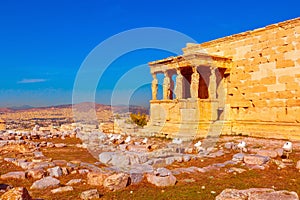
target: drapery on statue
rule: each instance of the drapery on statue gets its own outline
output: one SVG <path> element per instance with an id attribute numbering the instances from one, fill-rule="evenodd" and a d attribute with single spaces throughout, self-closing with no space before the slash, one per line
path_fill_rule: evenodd
<path id="1" fill-rule="evenodd" d="M 153 74 L 152 75 L 153 78 L 152 83 L 152 98 L 153 100 L 157 100 L 157 95 L 158 85 L 158 81 L 155 73 Z"/>
<path id="2" fill-rule="evenodd" d="M 171 85 L 171 81 L 169 76 L 167 72 L 165 72 L 165 76 L 163 84 L 163 99 L 170 99 L 171 91 L 170 89 Z"/>
<path id="3" fill-rule="evenodd" d="M 182 99 L 183 97 L 182 93 L 183 93 L 182 85 L 183 81 L 183 75 L 181 73 L 180 69 L 177 69 L 177 75 L 176 80 L 175 91 L 176 99 Z"/>
<path id="4" fill-rule="evenodd" d="M 191 84 L 190 88 L 191 98 L 198 98 L 198 92 L 199 82 L 200 76 L 198 72 L 197 71 L 197 67 L 193 67 L 193 73 L 191 77 Z"/>

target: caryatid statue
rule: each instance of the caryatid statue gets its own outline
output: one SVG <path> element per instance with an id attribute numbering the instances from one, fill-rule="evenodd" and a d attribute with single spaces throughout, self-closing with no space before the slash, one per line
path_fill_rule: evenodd
<path id="1" fill-rule="evenodd" d="M 163 99 L 170 99 L 171 93 L 171 81 L 169 75 L 167 71 L 165 71 L 164 74 L 165 75 L 163 83 Z"/>
<path id="2" fill-rule="evenodd" d="M 216 99 L 216 91 L 217 87 L 216 78 L 215 69 L 216 71 L 215 67 L 210 67 L 211 75 L 210 73 L 209 82 L 209 88 L 208 86 L 209 94 L 209 98 L 212 99 Z"/>
<path id="3" fill-rule="evenodd" d="M 156 73 L 153 73 L 152 76 L 153 77 L 152 84 L 152 100 L 157 100 L 157 96 L 158 86 L 158 82 L 157 78 Z"/>
<path id="4" fill-rule="evenodd" d="M 199 84 L 200 76 L 198 72 L 197 71 L 197 67 L 193 67 L 193 73 L 191 77 L 191 84 L 190 88 L 191 98 L 198 98 L 198 94 Z"/>
<path id="5" fill-rule="evenodd" d="M 176 99 L 182 99 L 183 97 L 183 78 L 184 78 L 182 74 L 181 73 L 180 69 L 178 69 L 180 68 L 176 69 L 177 73 L 176 81 L 175 90 Z"/>

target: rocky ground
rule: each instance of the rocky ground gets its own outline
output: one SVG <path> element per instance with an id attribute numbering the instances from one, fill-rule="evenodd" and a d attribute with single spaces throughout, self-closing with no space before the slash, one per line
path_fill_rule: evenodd
<path id="1" fill-rule="evenodd" d="M 300 180 L 299 176 L 300 162 L 300 142 L 293 141 L 293 149 L 288 158 L 284 158 L 282 146 L 286 141 L 234 136 L 224 136 L 220 138 L 214 147 L 203 147 L 204 140 L 188 142 L 155 138 L 146 138 L 113 134 L 106 134 L 96 131 L 88 133 L 77 131 L 46 133 L 38 131 L 7 131 L 0 133 L 0 199 L 91 199 L 95 198 L 110 199 L 244 199 L 297 199 L 300 191 Z M 240 149 L 238 144 L 242 141 L 246 142 L 246 147 Z"/>

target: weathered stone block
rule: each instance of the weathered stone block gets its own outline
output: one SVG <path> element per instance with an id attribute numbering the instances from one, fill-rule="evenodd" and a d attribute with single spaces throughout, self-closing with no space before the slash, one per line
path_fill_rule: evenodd
<path id="1" fill-rule="evenodd" d="M 99 193 L 97 190 L 98 189 L 93 189 L 91 190 L 85 191 L 80 194 L 80 198 L 84 200 L 98 199 L 100 198 L 100 194 Z"/>
<path id="2" fill-rule="evenodd" d="M 3 180 L 10 179 L 25 179 L 25 172 L 21 171 L 16 171 L 18 172 L 9 172 L 5 174 L 1 175 L 1 179 L 5 179 Z"/>
<path id="3" fill-rule="evenodd" d="M 153 184 L 159 187 L 165 187 L 175 185 L 176 181 L 176 177 L 171 174 L 169 176 L 165 176 L 163 177 L 157 176 L 153 174 L 147 174 L 146 176 L 149 183 Z"/>
<path id="4" fill-rule="evenodd" d="M 1 196 L 1 200 L 32 200 L 32 198 L 28 192 L 26 188 L 22 187 L 18 187 L 14 188 L 6 192 Z"/>
<path id="5" fill-rule="evenodd" d="M 102 186 L 104 181 L 110 174 L 111 173 L 105 172 L 89 172 L 87 175 L 87 182 L 89 185 L 98 186 Z"/>
<path id="6" fill-rule="evenodd" d="M 259 150 L 257 153 L 257 155 L 268 157 L 274 158 L 278 156 L 278 155 L 277 151 L 273 150 Z"/>
<path id="7" fill-rule="evenodd" d="M 44 188 L 59 186 L 60 182 L 59 180 L 54 178 L 50 176 L 49 176 L 34 182 L 30 188 L 31 189 L 46 189 Z"/>
<path id="8" fill-rule="evenodd" d="M 109 189 L 110 190 L 114 191 L 118 190 L 123 189 L 129 184 L 129 176 L 128 174 L 120 173 L 119 174 L 115 174 L 108 177 L 107 177 L 103 183 L 103 186 Z"/>
<path id="9" fill-rule="evenodd" d="M 243 161 L 247 164 L 254 165 L 262 165 L 268 162 L 269 161 L 269 157 L 257 155 L 245 155 L 243 160 L 245 160 Z"/>
<path id="10" fill-rule="evenodd" d="M 295 66 L 295 62 L 292 60 L 280 60 L 282 61 L 277 61 L 276 63 L 276 67 L 277 69 L 290 67 L 294 67 Z"/>

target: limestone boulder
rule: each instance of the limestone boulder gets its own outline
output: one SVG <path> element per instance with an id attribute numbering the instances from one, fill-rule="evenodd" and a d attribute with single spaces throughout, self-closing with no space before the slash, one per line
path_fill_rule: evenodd
<path id="1" fill-rule="evenodd" d="M 38 163 L 33 163 L 34 165 L 30 168 L 45 168 L 43 169 L 51 167 L 55 167 L 55 164 L 52 162 L 40 162 Z"/>
<path id="2" fill-rule="evenodd" d="M 232 160 L 235 161 L 242 161 L 243 160 L 245 155 L 242 153 L 236 153 L 238 154 L 234 154 Z"/>
<path id="3" fill-rule="evenodd" d="M 89 172 L 87 175 L 87 182 L 89 185 L 98 186 L 102 186 L 106 178 L 110 176 L 111 174 L 107 172 Z"/>
<path id="4" fill-rule="evenodd" d="M 115 152 L 101 152 L 103 153 L 99 154 L 99 161 L 104 164 L 108 164 L 111 160 L 114 153 Z"/>
<path id="5" fill-rule="evenodd" d="M 61 167 L 57 166 L 57 167 L 50 168 L 46 171 L 48 172 L 50 176 L 57 177 L 63 176 L 62 175 L 63 173 Z"/>
<path id="6" fill-rule="evenodd" d="M 55 187 L 59 186 L 60 182 L 59 180 L 50 176 L 43 178 L 34 182 L 30 188 L 31 189 L 44 189 L 50 187 Z"/>
<path id="7" fill-rule="evenodd" d="M 269 157 L 265 156 L 255 155 L 245 155 L 243 160 L 245 160 L 243 161 L 247 164 L 254 165 L 262 165 L 268 162 L 269 161 Z"/>
<path id="8" fill-rule="evenodd" d="M 22 187 L 18 187 L 14 188 L 4 193 L 0 198 L 2 200 L 32 200 L 32 198 L 29 194 L 26 188 Z"/>
<path id="9" fill-rule="evenodd" d="M 293 192 L 285 191 L 275 191 L 274 189 L 264 188 L 252 188 L 244 190 L 230 189 L 226 189 L 221 192 L 216 198 L 216 200 L 273 200 L 277 199 L 292 200 L 297 200 L 299 199 L 297 193 Z"/>
<path id="10" fill-rule="evenodd" d="M 142 172 L 138 171 L 131 170 L 130 173 L 130 180 L 131 184 L 134 184 L 132 185 L 140 183 L 143 179 L 144 178 L 144 174 Z"/>
<path id="11" fill-rule="evenodd" d="M 167 169 L 163 168 L 160 168 L 155 171 L 153 172 L 155 173 L 147 174 L 146 177 L 148 182 L 155 185 L 159 187 L 163 187 L 175 185 L 177 180 L 176 181 L 176 177 Z"/>
<path id="12" fill-rule="evenodd" d="M 45 171 L 41 168 L 33 168 L 35 169 L 30 169 L 26 171 L 27 176 L 28 178 L 39 179 L 43 178 L 45 174 Z"/>
<path id="13" fill-rule="evenodd" d="M 78 184 L 82 182 L 82 179 L 73 179 L 69 181 L 65 184 L 69 186 L 71 185 Z"/>
<path id="14" fill-rule="evenodd" d="M 135 164 L 131 166 L 130 174 L 131 173 L 152 173 L 154 171 L 153 166 L 152 166 L 148 164 Z"/>
<path id="15" fill-rule="evenodd" d="M 171 171 L 165 168 L 157 168 L 154 172 L 155 175 L 157 176 L 164 177 L 168 176 L 172 174 Z"/>
<path id="16" fill-rule="evenodd" d="M 124 155 L 125 154 L 114 154 L 112 157 L 112 158 L 109 164 L 113 165 L 114 166 L 121 167 L 128 166 L 130 163 L 130 159 L 129 157 Z"/>
<path id="17" fill-rule="evenodd" d="M 9 172 L 5 174 L 1 175 L 1 179 L 5 180 L 8 179 L 25 179 L 25 172 L 21 171 L 18 171 L 14 172 Z"/>
<path id="18" fill-rule="evenodd" d="M 61 187 L 51 190 L 51 193 L 56 194 L 56 193 L 60 193 L 64 192 L 73 191 L 73 187 L 69 186 L 63 186 L 65 187 Z"/>
<path id="19" fill-rule="evenodd" d="M 278 191 L 262 193 L 253 193 L 249 195 L 249 200 L 274 200 L 276 199 L 281 200 L 279 199 L 286 200 L 299 200 L 299 198 L 296 192 L 291 192 L 284 190 L 280 191 Z"/>
<path id="20" fill-rule="evenodd" d="M 128 174 L 120 173 L 119 174 L 115 174 L 110 176 L 106 178 L 103 184 L 104 187 L 109 189 L 110 190 L 114 191 L 118 190 L 123 189 L 130 183 L 130 179 Z"/>
<path id="21" fill-rule="evenodd" d="M 100 198 L 100 195 L 98 191 L 96 190 L 98 189 L 91 189 L 93 190 L 88 190 L 83 192 L 80 194 L 80 198 L 83 200 L 87 200 L 96 199 Z"/>

